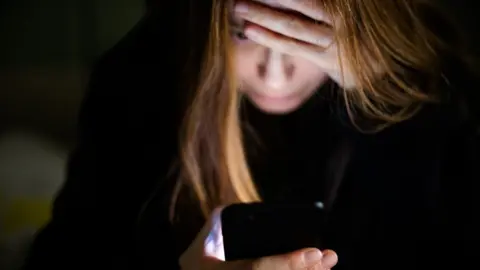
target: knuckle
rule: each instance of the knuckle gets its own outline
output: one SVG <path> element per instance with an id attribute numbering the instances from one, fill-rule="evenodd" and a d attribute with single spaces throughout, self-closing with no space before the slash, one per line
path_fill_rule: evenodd
<path id="1" fill-rule="evenodd" d="M 296 256 L 289 255 L 284 258 L 284 259 L 286 267 L 286 270 L 295 270 L 299 268 L 300 263 Z"/>
<path id="2" fill-rule="evenodd" d="M 254 13 L 247 15 L 247 19 L 250 20 L 255 23 L 262 25 L 267 21 L 267 19 L 264 15 L 255 13 Z"/>

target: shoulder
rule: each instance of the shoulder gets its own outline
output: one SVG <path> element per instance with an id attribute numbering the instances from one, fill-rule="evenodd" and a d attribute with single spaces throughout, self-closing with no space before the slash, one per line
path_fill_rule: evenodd
<path id="1" fill-rule="evenodd" d="M 142 90 L 142 86 L 158 86 L 167 83 L 173 79 L 172 75 L 176 75 L 176 71 L 174 63 L 178 62 L 176 58 L 177 54 L 173 52 L 176 44 L 166 42 L 162 32 L 162 21 L 155 16 L 151 15 L 145 15 L 120 41 L 102 55 L 93 67 L 93 71 L 91 75 L 91 84 L 114 85 L 122 89 L 109 89 L 117 94 L 119 90 L 125 90 L 129 87 L 136 85 L 135 89 L 128 89 L 132 92 L 138 90 Z"/>
<path id="2" fill-rule="evenodd" d="M 126 184 L 140 175 L 153 180 L 159 174 L 164 174 L 176 156 L 179 126 L 181 121 L 180 92 L 178 86 L 180 72 L 170 64 L 177 60 L 174 54 L 169 54 L 158 45 L 165 41 L 159 36 L 162 19 L 146 15 L 127 35 L 101 57 L 95 66 L 91 76 L 88 89 L 81 108 L 79 120 L 79 139 L 77 148 L 73 156 L 70 171 L 76 168 L 82 168 L 87 164 L 92 167 L 91 172 L 109 178 L 124 178 L 133 177 L 125 180 Z M 174 46 L 173 43 L 166 46 Z"/>
<path id="3" fill-rule="evenodd" d="M 174 43 L 166 44 L 160 33 L 163 26 L 159 25 L 162 21 L 156 17 L 147 14 L 130 32 L 113 47 L 103 54 L 94 67 L 90 77 L 89 83 L 80 114 L 80 125 L 81 131 L 93 125 L 99 130 L 103 130 L 114 125 L 132 129 L 149 129 L 155 126 L 177 125 L 171 121 L 179 114 L 180 94 L 179 83 L 181 74 L 179 60 L 176 56 L 180 53 L 169 53 L 169 49 L 175 47 Z"/>
<path id="4" fill-rule="evenodd" d="M 441 102 L 425 104 L 418 113 L 409 119 L 391 126 L 380 132 L 373 134 L 364 134 L 354 131 L 352 136 L 355 144 L 355 154 L 365 167 L 378 171 L 378 167 L 389 169 L 384 171 L 385 177 L 409 179 L 429 178 L 435 182 L 444 173 L 446 169 L 457 172 L 461 170 L 461 165 L 472 161 L 472 151 L 478 151 L 478 147 L 473 146 L 478 140 L 476 114 L 472 107 L 477 101 L 473 98 L 468 96 L 475 85 L 471 85 L 470 78 L 451 76 L 440 86 L 447 93 Z M 392 171 L 399 172 L 394 175 L 390 175 Z M 384 164 L 383 167 L 377 164 Z"/>

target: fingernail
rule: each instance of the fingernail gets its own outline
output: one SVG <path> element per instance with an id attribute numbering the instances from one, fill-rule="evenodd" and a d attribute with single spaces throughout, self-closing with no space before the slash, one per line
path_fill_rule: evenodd
<path id="1" fill-rule="evenodd" d="M 305 253 L 304 254 L 304 258 L 305 262 L 307 265 L 311 265 L 316 263 L 322 260 L 323 255 L 322 254 L 319 250 L 315 249 L 311 249 L 313 250 L 310 250 Z"/>
<path id="2" fill-rule="evenodd" d="M 328 266 L 332 266 L 333 267 L 338 261 L 338 257 L 336 253 L 330 250 L 326 250 L 322 252 L 324 253 L 323 254 L 322 263 Z"/>
<path id="3" fill-rule="evenodd" d="M 242 14 L 248 13 L 248 6 L 244 3 L 237 3 L 235 6 L 235 11 L 238 13 L 244 13 Z"/>

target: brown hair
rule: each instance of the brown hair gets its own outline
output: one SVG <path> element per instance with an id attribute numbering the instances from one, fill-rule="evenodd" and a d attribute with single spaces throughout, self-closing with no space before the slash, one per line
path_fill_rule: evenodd
<path id="1" fill-rule="evenodd" d="M 338 19 L 334 25 L 336 41 L 343 53 L 344 61 L 351 70 L 359 83 L 355 90 L 343 90 L 343 95 L 353 123 L 358 115 L 377 121 L 379 129 L 410 118 L 427 102 L 436 100 L 437 96 L 435 82 L 441 81 L 442 73 L 439 54 L 445 50 L 445 44 L 429 22 L 435 12 L 425 1 L 417 0 L 319 0 L 318 4 L 322 6 L 327 13 Z M 219 0 L 212 0 L 209 35 L 203 56 L 201 72 L 188 105 L 188 110 L 184 120 L 181 139 L 181 173 L 176 194 L 183 188 L 193 192 L 204 214 L 208 215 L 215 207 L 235 202 L 251 202 L 261 200 L 249 171 L 244 151 L 239 115 L 239 97 L 234 74 L 229 25 L 229 1 Z M 385 73 L 379 78 L 377 68 L 371 64 L 370 58 L 374 58 Z M 174 196 L 171 210 L 175 209 L 177 196 Z"/>

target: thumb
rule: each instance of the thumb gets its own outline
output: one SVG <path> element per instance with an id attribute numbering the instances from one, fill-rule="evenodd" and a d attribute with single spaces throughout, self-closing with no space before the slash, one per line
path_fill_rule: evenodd
<path id="1" fill-rule="evenodd" d="M 290 270 L 305 269 L 309 269 L 321 263 L 323 256 L 321 251 L 317 249 L 313 248 L 304 249 L 290 253 L 280 255 L 265 257 L 258 259 L 252 262 L 252 269 L 261 270 Z"/>

